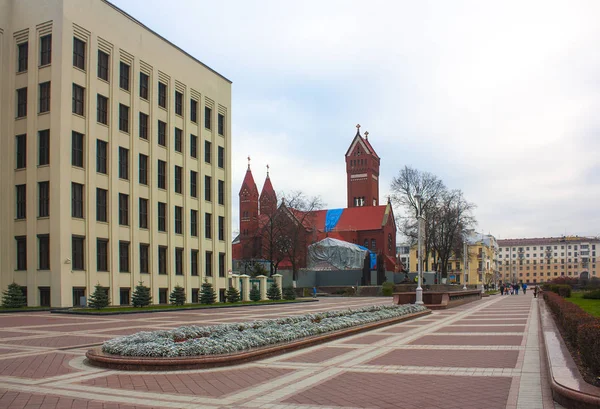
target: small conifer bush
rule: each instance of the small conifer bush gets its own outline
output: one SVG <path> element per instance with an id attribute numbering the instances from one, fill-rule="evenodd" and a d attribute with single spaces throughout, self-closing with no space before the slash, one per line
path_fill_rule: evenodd
<path id="1" fill-rule="evenodd" d="M 95 286 L 94 292 L 89 296 L 88 301 L 88 306 L 97 309 L 101 309 L 105 308 L 110 304 L 110 300 L 107 292 L 98 282 Z"/>
<path id="2" fill-rule="evenodd" d="M 171 292 L 169 300 L 172 305 L 176 305 L 181 306 L 185 304 L 186 300 L 186 296 L 184 288 L 178 285 L 176 285 Z"/>
<path id="3" fill-rule="evenodd" d="M 150 288 L 143 285 L 143 281 L 140 281 L 138 285 L 136 286 L 132 295 L 132 303 L 134 307 L 144 307 L 150 305 L 151 301 L 152 301 L 152 297 L 150 293 Z"/>
<path id="4" fill-rule="evenodd" d="M 234 287 L 229 287 L 226 293 L 226 301 L 229 303 L 235 303 L 240 301 L 240 294 L 238 290 Z"/>
<path id="5" fill-rule="evenodd" d="M 21 288 L 17 283 L 13 282 L 8 286 L 7 290 L 3 292 L 2 306 L 5 308 L 21 308 L 26 306 L 27 302 L 26 297 L 25 297 Z"/>
<path id="6" fill-rule="evenodd" d="M 267 291 L 267 298 L 270 300 L 280 300 L 281 298 L 281 292 L 278 285 L 277 286 L 276 282 L 272 282 Z"/>
<path id="7" fill-rule="evenodd" d="M 296 298 L 296 294 L 293 287 L 292 286 L 288 286 L 283 289 L 283 299 L 288 300 L 295 300 Z"/>
<path id="8" fill-rule="evenodd" d="M 205 280 L 201 287 L 200 302 L 200 303 L 205 304 L 211 304 L 215 303 L 216 299 L 216 294 L 213 288 L 212 284 Z"/>
<path id="9" fill-rule="evenodd" d="M 251 301 L 257 302 L 261 300 L 261 296 L 260 291 L 257 286 L 253 286 L 249 293 L 249 297 Z"/>

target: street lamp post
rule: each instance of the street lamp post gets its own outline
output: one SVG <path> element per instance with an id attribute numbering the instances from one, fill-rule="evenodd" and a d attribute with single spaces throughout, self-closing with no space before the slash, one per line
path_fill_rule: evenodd
<path id="1" fill-rule="evenodd" d="M 422 245 L 421 218 L 422 220 L 421 195 L 419 194 L 415 195 L 417 210 L 418 237 L 417 259 L 418 271 L 418 286 L 416 290 L 416 299 L 415 304 L 421 305 L 423 304 L 422 273 L 422 255 L 421 251 Z"/>
<path id="2" fill-rule="evenodd" d="M 467 290 L 467 266 L 468 258 L 467 260 L 468 254 L 467 240 L 466 233 L 463 238 L 463 279 L 464 283 L 463 286 L 463 290 Z"/>

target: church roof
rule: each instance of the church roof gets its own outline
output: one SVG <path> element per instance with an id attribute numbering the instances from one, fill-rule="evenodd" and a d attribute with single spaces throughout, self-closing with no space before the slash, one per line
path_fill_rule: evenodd
<path id="1" fill-rule="evenodd" d="M 268 196 L 275 197 L 276 199 L 276 194 L 273 187 L 269 176 L 267 172 L 267 175 L 260 195 L 261 200 L 264 197 Z"/>
<path id="2" fill-rule="evenodd" d="M 379 159 L 379 157 L 370 143 L 368 139 L 369 138 L 363 138 L 360 133 L 360 129 L 357 129 L 357 132 L 345 155 L 345 157 L 349 155 L 352 149 L 358 141 L 362 143 L 362 144 L 370 154 Z M 365 134 L 368 135 L 368 132 Z"/>
<path id="3" fill-rule="evenodd" d="M 258 190 L 251 171 L 249 166 L 241 186 L 240 193 L 240 194 L 244 191 L 245 187 L 250 192 L 248 193 L 258 195 Z"/>

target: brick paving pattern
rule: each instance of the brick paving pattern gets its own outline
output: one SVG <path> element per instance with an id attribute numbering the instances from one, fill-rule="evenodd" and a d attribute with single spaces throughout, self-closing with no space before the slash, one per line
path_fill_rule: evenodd
<path id="1" fill-rule="evenodd" d="M 45 312 L 0 315 L 0 408 L 31 409 L 89 408 L 112 409 L 184 408 L 190 409 L 259 408 L 269 409 L 384 408 L 429 408 L 450 409 L 535 408 L 556 409 L 540 359 L 537 301 L 531 295 L 506 297 L 495 296 L 447 310 L 434 311 L 431 316 L 385 327 L 355 336 L 233 367 L 169 372 L 136 372 L 105 370 L 87 365 L 84 358 L 86 348 L 81 345 L 98 344 L 112 337 L 147 330 L 168 329 L 183 325 L 204 325 L 275 318 L 312 312 L 390 303 L 390 298 L 323 298 L 317 303 L 276 306 L 244 307 L 219 310 L 203 310 L 104 317 L 76 317 Z"/>

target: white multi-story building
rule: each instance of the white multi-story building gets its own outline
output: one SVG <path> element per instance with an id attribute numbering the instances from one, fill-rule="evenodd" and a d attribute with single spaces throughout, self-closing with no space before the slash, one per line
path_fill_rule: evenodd
<path id="1" fill-rule="evenodd" d="M 512 239 L 498 240 L 499 249 L 498 260 L 498 270 L 503 282 L 516 282 L 541 283 L 560 276 L 589 278 L 598 276 L 596 265 L 597 253 L 600 249 L 600 238 L 567 236 L 563 237 Z"/>
<path id="2" fill-rule="evenodd" d="M 201 284 L 207 278 L 222 296 L 227 285 L 227 272 L 231 267 L 231 82 L 110 3 L 103 0 L 0 0 L 0 191 L 0 289 L 13 282 L 20 284 L 27 294 L 28 306 L 77 306 L 82 296 L 89 295 L 97 283 L 108 290 L 112 304 L 129 304 L 134 286 L 141 281 L 152 289 L 154 303 L 165 303 L 174 285 L 184 286 L 189 301 L 196 301 Z"/>

